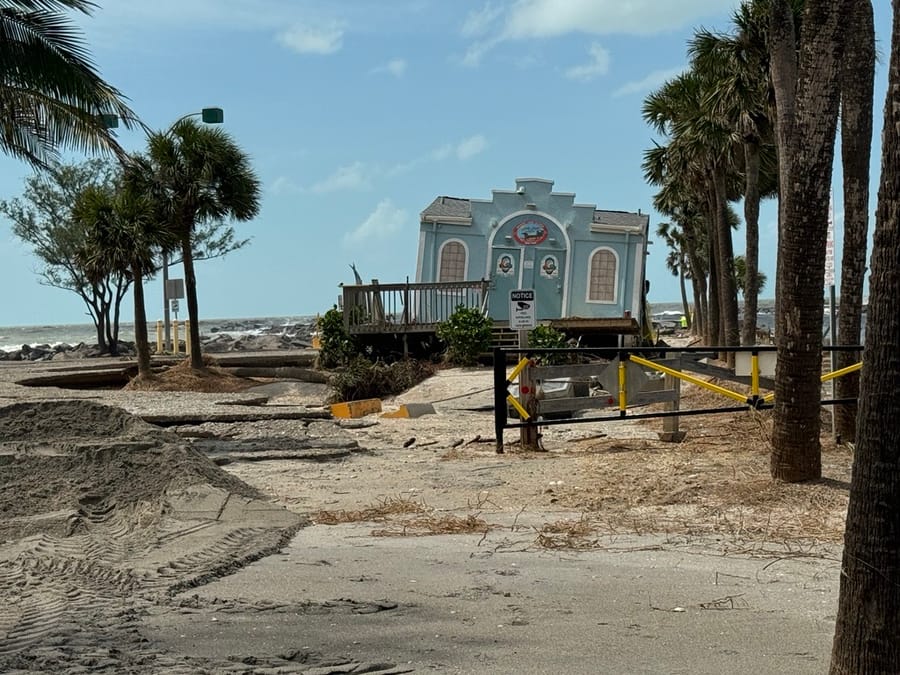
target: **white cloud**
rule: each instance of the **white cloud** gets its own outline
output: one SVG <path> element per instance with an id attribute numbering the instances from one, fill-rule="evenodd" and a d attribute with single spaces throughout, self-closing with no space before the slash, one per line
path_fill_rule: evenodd
<path id="1" fill-rule="evenodd" d="M 432 158 L 437 161 L 443 161 L 452 157 L 456 157 L 459 161 L 465 161 L 479 154 L 485 150 L 487 146 L 487 140 L 483 135 L 478 134 L 467 138 L 455 144 L 449 143 L 444 145 L 432 152 Z"/>
<path id="2" fill-rule="evenodd" d="M 489 51 L 503 41 L 550 38 L 576 33 L 595 35 L 651 35 L 676 30 L 706 17 L 720 15 L 726 10 L 721 0 L 619 0 L 509 0 L 503 7 L 489 3 L 480 10 L 469 14 L 462 28 L 462 36 L 474 39 L 461 59 L 462 65 L 477 66 Z"/>
<path id="3" fill-rule="evenodd" d="M 629 82 L 621 86 L 613 92 L 613 97 L 619 97 L 634 94 L 645 93 L 655 90 L 667 81 L 678 76 L 685 71 L 685 66 L 681 66 L 674 68 L 654 71 L 650 73 L 642 79 Z"/>
<path id="4" fill-rule="evenodd" d="M 268 190 L 273 194 L 280 195 L 293 194 L 299 192 L 300 188 L 289 178 L 285 176 L 278 176 L 272 183 Z"/>
<path id="5" fill-rule="evenodd" d="M 456 149 L 456 155 L 459 160 L 464 161 L 469 159 L 483 152 L 487 146 L 487 142 L 484 136 L 479 134 L 468 138 L 459 143 Z"/>
<path id="6" fill-rule="evenodd" d="M 625 2 L 618 0 L 520 0 L 512 5 L 505 24 L 505 36 L 512 39 L 558 36 L 574 32 L 581 32 L 598 35 L 619 33 L 637 35 L 650 35 L 679 28 L 703 17 L 722 13 L 723 7 L 721 0 L 632 0 Z"/>
<path id="7" fill-rule="evenodd" d="M 387 73 L 399 78 L 403 76 L 407 69 L 407 62 L 403 59 L 395 58 L 383 65 L 377 67 L 372 70 L 373 73 Z"/>
<path id="8" fill-rule="evenodd" d="M 345 245 L 359 245 L 374 240 L 388 238 L 401 231 L 407 220 L 407 212 L 395 206 L 390 199 L 383 199 L 363 223 L 350 232 L 345 234 L 343 240 Z"/>
<path id="9" fill-rule="evenodd" d="M 363 190 L 371 188 L 369 173 L 362 162 L 356 162 L 350 165 L 338 168 L 335 172 L 328 177 L 312 186 L 311 191 L 317 193 L 325 193 L 346 190 Z"/>
<path id="10" fill-rule="evenodd" d="M 503 14 L 503 7 L 488 1 L 480 10 L 471 11 L 466 18 L 461 29 L 461 33 L 463 37 L 472 38 L 487 34 L 491 29 L 492 24 Z"/>
<path id="11" fill-rule="evenodd" d="M 586 82 L 591 80 L 598 76 L 604 75 L 608 73 L 610 64 L 610 56 L 609 51 L 604 48 L 598 43 L 593 43 L 589 50 L 590 62 L 569 68 L 565 73 L 567 78 Z"/>
<path id="12" fill-rule="evenodd" d="M 344 29 L 335 22 L 325 25 L 315 26 L 300 24 L 295 24 L 285 31 L 281 32 L 277 37 L 278 42 L 284 46 L 299 53 L 306 53 L 327 55 L 339 51 L 343 45 Z"/>

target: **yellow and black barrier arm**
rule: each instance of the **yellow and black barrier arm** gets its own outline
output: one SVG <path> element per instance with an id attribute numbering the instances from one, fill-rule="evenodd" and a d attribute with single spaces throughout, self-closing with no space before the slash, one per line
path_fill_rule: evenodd
<path id="1" fill-rule="evenodd" d="M 643 358 L 632 354 L 629 359 L 638 364 L 661 372 L 691 383 L 745 404 L 750 405 L 754 405 L 754 399 L 739 392 L 735 392 L 697 377 Z M 620 386 L 623 376 L 624 364 L 620 363 Z M 758 390 L 758 374 L 757 376 L 757 392 Z"/>
<path id="2" fill-rule="evenodd" d="M 508 402 L 517 411 L 523 420 L 528 420 L 531 416 L 513 395 L 509 394 L 509 388 L 531 360 L 527 358 L 522 358 L 508 376 L 505 373 L 505 359 L 501 348 L 495 348 L 494 353 L 494 405 L 496 448 L 497 453 L 503 453 L 503 442 L 502 437 L 507 418 L 506 407 Z"/>
<path id="3" fill-rule="evenodd" d="M 823 383 L 841 377 L 850 373 L 858 371 L 862 368 L 862 362 L 858 362 L 858 363 L 827 373 L 821 376 L 820 381 Z M 776 394 L 773 392 L 764 397 L 764 401 L 767 403 L 773 402 Z"/>

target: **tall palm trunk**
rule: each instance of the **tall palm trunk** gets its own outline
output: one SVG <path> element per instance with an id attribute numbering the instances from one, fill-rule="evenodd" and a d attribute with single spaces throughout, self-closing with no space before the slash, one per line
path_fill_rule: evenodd
<path id="1" fill-rule="evenodd" d="M 869 196 L 869 178 L 873 124 L 875 49 L 873 9 L 870 0 L 859 0 L 854 5 L 848 28 L 849 37 L 842 69 L 842 124 L 841 143 L 843 170 L 844 220 L 843 254 L 841 266 L 840 307 L 838 318 L 838 344 L 855 345 L 861 341 L 861 318 L 867 247 Z M 843 404 L 835 408 L 835 431 L 839 438 L 851 441 L 855 440 L 857 408 L 855 404 Z M 859 390 L 859 373 L 853 373 L 835 380 L 835 398 L 857 398 Z M 843 368 L 855 362 L 859 354 L 852 352 L 837 352 L 836 367 Z"/>
<path id="2" fill-rule="evenodd" d="M 897 310 L 897 299 L 900 295 L 900 226 L 897 215 L 900 210 L 900 109 L 896 104 L 895 93 L 900 87 L 900 0 L 894 0 L 892 42 L 889 71 L 888 97 L 885 106 L 880 188 L 873 246 L 869 310 L 860 391 L 856 452 L 854 456 L 840 583 L 840 592 L 830 672 L 834 675 L 900 672 L 900 464 L 897 440 L 900 436 L 900 398 L 895 390 L 900 377 L 900 314 Z"/>
<path id="3" fill-rule="evenodd" d="M 196 287 L 196 279 L 195 275 L 190 230 L 182 237 L 181 241 L 185 281 L 185 291 L 190 322 L 189 333 L 186 337 L 190 345 L 190 357 L 191 367 L 195 369 L 203 369 L 203 360 L 201 351 L 198 315 L 199 315 Z"/>
<path id="4" fill-rule="evenodd" d="M 692 322 L 690 314 L 690 306 L 688 302 L 686 283 L 685 267 L 687 263 L 685 254 L 682 250 L 679 255 L 679 283 L 684 315 L 687 321 L 687 327 L 690 328 Z"/>
<path id="5" fill-rule="evenodd" d="M 778 231 L 779 241 L 782 233 L 781 229 L 788 221 L 784 210 L 786 205 L 784 194 L 790 184 L 791 161 L 787 154 L 791 143 L 795 121 L 797 79 L 798 69 L 794 17 L 789 0 L 772 0 L 770 19 L 770 72 L 776 105 L 776 129 L 779 181 L 779 227 Z M 776 277 L 776 307 L 778 303 L 779 283 Z"/>
<path id="6" fill-rule="evenodd" d="M 759 285 L 759 215 L 760 199 L 759 184 L 760 162 L 760 148 L 757 140 L 744 142 L 746 176 L 744 202 L 744 212 L 746 231 L 745 260 L 746 268 L 744 284 L 744 302 L 741 344 L 752 345 L 756 343 Z"/>
<path id="7" fill-rule="evenodd" d="M 708 235 L 707 262 L 708 271 L 707 318 L 706 343 L 711 346 L 722 344 L 720 302 L 720 282 L 718 252 L 718 229 L 716 225 L 715 197 L 708 195 L 706 219 Z"/>
<path id="8" fill-rule="evenodd" d="M 143 272 L 138 265 L 133 265 L 132 270 L 134 280 L 133 287 L 135 345 L 137 354 L 138 377 L 142 379 L 152 377 L 150 344 L 148 338 L 145 301 L 143 286 Z"/>
<path id="9" fill-rule="evenodd" d="M 740 340 L 740 331 L 738 319 L 737 291 L 734 270 L 734 260 L 732 234 L 727 215 L 728 211 L 724 169 L 721 165 L 714 170 L 713 175 L 715 190 L 717 245 L 720 284 L 719 292 L 724 344 L 729 347 L 738 345 Z M 727 352 L 725 359 L 729 365 L 733 367 L 735 358 L 734 352 Z"/>
<path id="10" fill-rule="evenodd" d="M 840 100 L 839 75 L 842 52 L 842 16 L 849 0 L 807 0 L 796 99 L 796 113 L 789 147 L 781 148 L 780 161 L 789 163 L 789 183 L 781 184 L 780 231 L 777 273 L 778 285 L 776 312 L 777 357 L 771 471 L 774 478 L 792 483 L 821 477 L 820 413 L 822 329 L 825 249 L 834 145 Z"/>
<path id="11" fill-rule="evenodd" d="M 703 272 L 705 267 L 701 262 L 701 253 L 698 249 L 695 227 L 694 223 L 684 223 L 683 230 L 685 250 L 691 269 L 691 277 L 694 301 L 694 316 L 691 322 L 691 334 L 702 337 L 705 335 L 706 318 L 707 313 L 706 298 L 707 289 L 706 278 Z"/>
<path id="12" fill-rule="evenodd" d="M 694 300 L 694 311 L 691 323 L 691 335 L 701 337 L 705 334 L 706 307 L 705 292 L 705 279 L 700 278 L 692 283 L 692 287 Z M 701 281 L 704 287 L 701 290 Z"/>

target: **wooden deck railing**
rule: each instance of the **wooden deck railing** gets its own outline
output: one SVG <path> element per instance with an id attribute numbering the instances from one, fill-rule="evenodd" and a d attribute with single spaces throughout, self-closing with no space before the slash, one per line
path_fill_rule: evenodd
<path id="1" fill-rule="evenodd" d="M 489 280 L 455 282 L 379 284 L 376 279 L 369 285 L 343 285 L 343 312 L 345 328 L 350 334 L 371 333 L 405 333 L 434 331 L 439 322 L 447 320 L 459 306 L 486 311 Z"/>

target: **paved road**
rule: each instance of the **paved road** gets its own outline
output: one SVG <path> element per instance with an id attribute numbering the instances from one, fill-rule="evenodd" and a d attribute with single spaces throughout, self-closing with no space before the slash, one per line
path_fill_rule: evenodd
<path id="1" fill-rule="evenodd" d="M 579 553 L 538 551 L 530 547 L 534 538 L 526 532 L 498 532 L 483 540 L 480 536 L 371 537 L 372 524 L 305 528 L 286 551 L 197 590 L 198 609 L 189 615 L 166 614 L 152 619 L 141 628 L 146 637 L 180 653 L 212 658 L 301 650 L 315 660 L 342 657 L 357 663 L 375 663 L 416 672 L 463 673 L 821 673 L 827 670 L 837 597 L 839 563 L 833 558 L 723 556 L 716 546 L 652 537 L 623 537 L 610 541 L 606 550 Z"/>

